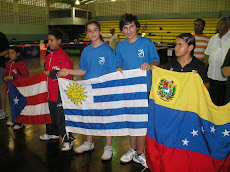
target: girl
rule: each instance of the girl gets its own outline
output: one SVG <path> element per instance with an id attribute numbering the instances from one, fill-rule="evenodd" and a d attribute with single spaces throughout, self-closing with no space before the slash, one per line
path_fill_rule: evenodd
<path id="1" fill-rule="evenodd" d="M 18 47 L 14 46 L 13 46 L 9 48 L 9 55 L 10 61 L 6 64 L 6 68 L 4 72 L 4 81 L 6 81 L 7 83 L 8 80 L 20 78 L 24 77 L 28 77 L 29 76 L 29 72 L 26 66 L 22 61 L 20 55 L 20 49 Z M 14 130 L 18 130 L 25 126 L 24 125 L 24 124 L 15 123 L 11 122 L 9 122 L 6 124 L 14 128 L 12 129 Z M 8 88 L 8 84 L 6 84 L 7 88 L 6 86 L 7 93 L 9 92 Z"/>
<path id="2" fill-rule="evenodd" d="M 175 55 L 178 57 L 173 59 L 167 64 L 166 69 L 173 71 L 182 72 L 197 72 L 201 77 L 206 88 L 208 89 L 209 85 L 207 74 L 207 70 L 204 63 L 198 60 L 193 54 L 194 54 L 195 44 L 195 39 L 193 35 L 189 33 L 183 33 L 179 35 L 178 35 L 176 39 Z"/>
<path id="3" fill-rule="evenodd" d="M 63 69 L 59 71 L 57 75 L 58 77 L 62 77 L 68 75 L 68 74 L 73 75 L 83 76 L 84 74 L 84 79 L 88 79 L 98 77 L 111 72 L 116 72 L 115 54 L 113 50 L 110 46 L 103 42 L 102 35 L 101 37 L 102 32 L 100 26 L 100 24 L 96 21 L 89 21 L 86 25 L 86 33 L 90 40 L 91 40 L 92 44 L 85 48 L 82 53 L 80 62 L 78 70 Z M 76 153 L 82 153 L 86 151 L 93 150 L 94 148 L 93 138 L 92 135 L 87 135 L 84 144 L 77 148 L 75 150 Z M 113 150 L 111 145 L 112 141 L 112 136 L 107 136 L 106 139 L 106 145 L 104 149 L 104 152 L 101 158 L 103 160 L 109 160 L 112 158 Z"/>

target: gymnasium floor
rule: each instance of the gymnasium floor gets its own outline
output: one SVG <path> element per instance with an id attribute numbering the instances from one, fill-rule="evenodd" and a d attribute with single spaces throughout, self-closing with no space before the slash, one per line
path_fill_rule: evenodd
<path id="1" fill-rule="evenodd" d="M 5 119 L 0 121 L 0 172 L 141 172 L 144 168 L 142 165 L 131 162 L 127 164 L 121 164 L 119 159 L 129 148 L 129 137 L 114 137 L 112 145 L 114 150 L 112 160 L 105 162 L 101 161 L 101 156 L 103 153 L 105 142 L 105 137 L 94 137 L 95 148 L 93 151 L 84 153 L 79 155 L 74 153 L 73 151 L 63 152 L 61 150 L 62 145 L 61 138 L 57 141 L 44 142 L 39 140 L 39 136 L 45 133 L 45 125 L 26 125 L 24 130 L 13 133 L 12 129 L 7 127 L 6 122 L 11 119 Z M 44 56 L 40 58 L 25 59 L 23 60 L 27 66 L 30 72 L 30 76 L 37 74 L 43 71 L 43 66 Z M 84 142 L 85 138 L 83 135 L 73 134 L 75 138 L 74 144 L 74 148 L 78 147 Z M 80 57 L 71 57 L 74 64 L 74 68 L 77 68 L 79 63 Z M 7 110 L 10 112 L 9 102 L 7 100 Z M 149 172 L 149 170 L 145 168 L 144 172 Z M 81 79 L 76 77 L 75 80 Z"/>

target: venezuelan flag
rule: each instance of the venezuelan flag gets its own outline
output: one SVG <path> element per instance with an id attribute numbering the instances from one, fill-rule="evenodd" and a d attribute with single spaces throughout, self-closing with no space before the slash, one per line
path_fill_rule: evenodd
<path id="1" fill-rule="evenodd" d="M 170 71 L 155 67 L 152 71 L 152 86 L 149 103 L 149 117 L 146 141 L 146 157 L 147 163 L 151 171 L 158 172 L 230 172 L 230 158 L 229 154 L 230 150 L 230 103 L 224 106 L 219 107 L 213 104 L 207 90 L 204 86 L 199 74 L 195 73 L 182 73 Z"/>

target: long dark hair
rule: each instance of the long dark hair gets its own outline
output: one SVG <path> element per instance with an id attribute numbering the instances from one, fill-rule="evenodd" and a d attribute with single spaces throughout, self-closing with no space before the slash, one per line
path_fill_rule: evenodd
<path id="1" fill-rule="evenodd" d="M 176 37 L 179 38 L 180 38 L 185 41 L 188 45 L 188 46 L 193 45 L 193 49 L 190 53 L 191 56 L 194 56 L 194 50 L 196 45 L 195 42 L 195 37 L 190 33 L 181 33 L 181 34 Z"/>
<path id="2" fill-rule="evenodd" d="M 87 33 L 87 29 L 88 25 L 92 24 L 96 24 L 94 25 L 98 26 L 98 27 L 101 32 L 101 27 L 98 21 L 94 20 L 92 20 L 88 21 L 85 25 L 85 29 Z M 104 41 L 101 35 L 100 36 L 101 41 L 103 41 L 104 43 Z"/>

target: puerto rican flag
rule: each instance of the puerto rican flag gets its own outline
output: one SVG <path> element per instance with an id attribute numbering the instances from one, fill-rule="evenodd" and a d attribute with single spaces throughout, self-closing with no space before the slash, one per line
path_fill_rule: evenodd
<path id="1" fill-rule="evenodd" d="M 48 91 L 47 87 L 46 76 L 42 73 L 37 75 L 25 78 L 21 78 L 8 81 L 9 87 L 9 94 L 11 110 L 11 117 L 13 122 L 27 124 L 47 124 L 51 123 L 51 121 L 48 103 Z"/>

